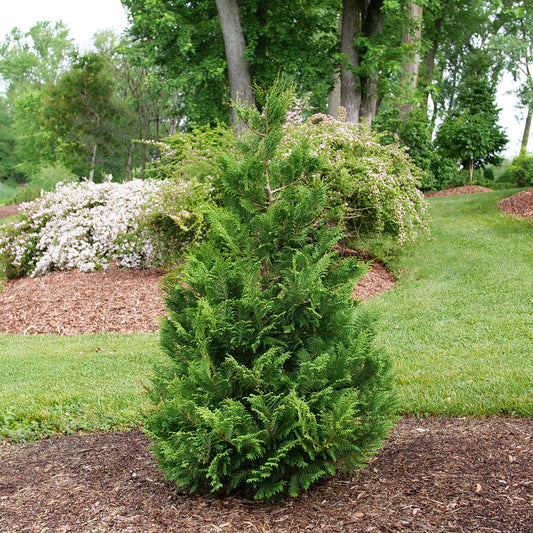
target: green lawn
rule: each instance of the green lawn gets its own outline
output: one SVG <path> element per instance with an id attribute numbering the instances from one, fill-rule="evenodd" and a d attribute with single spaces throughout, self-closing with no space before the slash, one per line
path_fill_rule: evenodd
<path id="1" fill-rule="evenodd" d="M 491 193 L 431 199 L 432 237 L 402 251 L 391 265 L 401 274 L 397 288 L 362 305 L 380 314 L 378 341 L 394 354 L 401 413 L 420 415 L 485 416 L 495 415 L 533 416 L 533 223 L 504 215 L 496 209 L 496 202 L 507 193 Z M 153 365 L 163 361 L 156 334 L 68 336 L 0 336 L 0 436 L 22 441 L 49 434 L 118 429 L 140 425 L 143 402 L 143 382 L 147 384 Z"/>
<path id="2" fill-rule="evenodd" d="M 404 250 L 392 265 L 401 273 L 397 289 L 381 296 L 364 305 L 381 313 L 379 339 L 395 356 L 402 412 L 419 415 L 467 415 L 481 416 L 501 414 L 516 416 L 533 416 L 533 223 L 500 213 L 496 206 L 498 200 L 512 192 L 499 192 L 473 195 L 431 198 L 432 237 Z"/>
<path id="3" fill-rule="evenodd" d="M 157 334 L 100 334 L 70 337 L 44 336 L 0 336 L 0 438 L 8 436 L 14 440 L 25 440 L 53 433 L 72 433 L 79 430 L 90 431 L 125 428 L 138 425 L 141 413 L 143 382 L 147 383 L 154 364 L 162 360 Z"/>

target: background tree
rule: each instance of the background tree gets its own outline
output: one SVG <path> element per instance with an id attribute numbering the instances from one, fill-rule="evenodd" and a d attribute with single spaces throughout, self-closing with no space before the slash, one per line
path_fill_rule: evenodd
<path id="1" fill-rule="evenodd" d="M 56 145 L 55 150 L 71 169 L 81 172 L 85 169 L 89 169 L 88 177 L 92 181 L 97 166 L 103 168 L 104 155 L 111 150 L 116 132 L 115 123 L 120 120 L 124 113 L 124 108 L 119 108 L 113 100 L 114 87 L 112 78 L 103 57 L 95 53 L 78 56 L 70 70 L 61 77 L 56 84 L 49 87 L 45 94 L 41 116 L 41 122 L 52 134 L 52 141 Z"/>
<path id="2" fill-rule="evenodd" d="M 526 110 L 526 118 L 520 151 L 521 157 L 526 155 L 528 142 L 531 130 L 531 124 L 533 116 L 533 0 L 521 0 L 513 2 L 504 1 L 500 2 L 496 20 L 497 31 L 492 40 L 492 49 L 499 54 L 503 52 L 507 68 L 512 74 L 515 80 L 521 82 L 517 92 L 521 106 Z"/>
<path id="3" fill-rule="evenodd" d="M 10 135 L 14 141 L 9 173 L 6 177 L 26 178 L 39 170 L 42 162 L 50 162 L 51 155 L 47 142 L 48 133 L 44 131 L 38 120 L 38 116 L 42 102 L 42 91 L 49 83 L 53 83 L 70 65 L 70 53 L 75 49 L 66 27 L 63 23 L 38 22 L 25 33 L 15 27 L 0 45 L 0 75 L 5 87 L 5 111 L 8 116 L 11 129 Z"/>
<path id="4" fill-rule="evenodd" d="M 152 62 L 164 69 L 165 77 L 175 83 L 177 99 L 187 117 L 188 127 L 229 121 L 229 101 L 228 60 L 225 51 L 223 34 L 215 0 L 205 2 L 122 0 L 130 13 L 132 34 Z M 241 81 L 239 92 L 251 101 L 248 85 L 270 86 L 281 72 L 295 82 L 299 96 L 312 92 L 312 104 L 325 111 L 327 95 L 333 83 L 333 69 L 337 27 L 337 0 L 327 0 L 317 3 L 310 0 L 299 0 L 288 4 L 279 0 L 264 2 L 247 0 L 239 2 L 239 21 L 233 25 L 233 39 L 239 35 L 242 50 L 242 34 L 246 47 L 239 60 L 233 62 L 242 67 L 248 63 L 251 77 Z M 227 28 L 224 33 L 231 42 L 232 38 Z"/>
<path id="5" fill-rule="evenodd" d="M 9 178 L 17 178 L 18 174 L 16 171 L 16 161 L 14 157 L 15 139 L 13 128 L 13 122 L 7 111 L 7 104 L 5 98 L 0 98 L 0 181 Z"/>
<path id="6" fill-rule="evenodd" d="M 456 100 L 454 109 L 449 112 L 437 133 L 436 144 L 443 153 L 461 163 L 464 168 L 469 170 L 469 182 L 472 181 L 474 168 L 482 168 L 489 164 L 495 164 L 501 161 L 499 154 L 507 143 L 507 138 L 498 122 L 499 109 L 495 106 L 495 97 L 496 89 L 493 84 L 488 78 L 487 64 L 483 56 L 472 60 L 467 70 L 469 74 L 462 80 Z"/>

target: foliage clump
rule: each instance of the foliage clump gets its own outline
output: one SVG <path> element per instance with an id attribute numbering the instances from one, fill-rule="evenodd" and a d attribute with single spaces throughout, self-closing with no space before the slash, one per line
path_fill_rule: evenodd
<path id="1" fill-rule="evenodd" d="M 529 155 L 521 155 L 513 159 L 511 163 L 504 173 L 500 176 L 499 181 L 506 182 L 518 187 L 526 187 L 533 186 L 533 157 Z"/>
<path id="2" fill-rule="evenodd" d="M 286 124 L 287 135 L 282 142 L 282 153 L 289 154 L 292 145 L 304 137 L 310 148 L 310 153 L 322 159 L 324 163 L 319 173 L 322 179 L 330 185 L 331 205 L 341 209 L 341 218 L 347 236 L 356 237 L 385 234 L 393 236 L 400 244 L 415 240 L 420 231 L 428 231 L 428 220 L 427 205 L 419 188 L 425 177 L 424 173 L 407 153 L 406 148 L 397 142 L 382 143 L 382 136 L 370 131 L 362 125 L 350 123 L 323 114 L 316 114 L 303 121 L 298 115 Z"/>
<path id="3" fill-rule="evenodd" d="M 168 260 L 169 251 L 181 248 L 197 235 L 199 217 L 188 207 L 191 201 L 199 196 L 194 183 L 178 182 L 173 184 L 175 202 L 178 206 L 170 216 L 165 215 L 163 204 L 163 192 L 164 182 L 151 180 L 134 180 L 121 184 L 112 182 L 109 177 L 102 185 L 87 181 L 79 183 L 59 183 L 54 192 L 46 193 L 36 200 L 22 204 L 19 217 L 13 222 L 3 225 L 0 229 L 0 267 L 3 275 L 10 278 L 28 275 L 37 276 L 56 270 L 67 270 L 77 268 L 83 271 L 92 271 L 105 268 L 113 261 L 126 268 L 150 268 L 161 264 Z"/>
<path id="4" fill-rule="evenodd" d="M 293 144 L 287 157 L 279 157 L 280 142 L 286 133 L 283 126 L 292 91 L 277 84 L 265 97 L 262 113 L 236 105 L 238 111 L 253 133 L 242 146 L 242 157 L 227 156 L 216 179 L 220 192 L 220 204 L 212 207 L 206 215 L 208 231 L 204 239 L 189 249 L 181 279 L 166 283 L 166 300 L 169 316 L 162 324 L 161 344 L 168 357 L 168 365 L 159 369 L 148 394 L 151 403 L 145 425 L 162 469 L 178 485 L 205 492 L 244 490 L 262 501 L 297 495 L 319 479 L 340 469 L 353 470 L 362 465 L 376 451 L 391 424 L 393 407 L 389 357 L 373 345 L 374 323 L 349 297 L 354 284 L 365 270 L 354 258 L 341 259 L 333 249 L 341 236 L 340 228 L 330 226 L 329 184 L 320 178 L 320 162 L 303 139 Z"/>

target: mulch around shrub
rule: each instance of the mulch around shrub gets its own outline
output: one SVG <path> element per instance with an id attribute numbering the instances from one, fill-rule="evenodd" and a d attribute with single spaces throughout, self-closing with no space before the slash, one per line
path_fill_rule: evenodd
<path id="1" fill-rule="evenodd" d="M 491 192 L 492 190 L 486 187 L 475 185 L 466 185 L 463 186 L 445 189 L 436 192 L 424 193 L 424 197 L 435 197 L 455 195 L 471 194 L 487 192 Z"/>
<path id="2" fill-rule="evenodd" d="M 249 500 L 243 493 L 228 497 L 191 495 L 166 481 L 157 466 L 147 438 L 139 431 L 64 437 L 0 447 L 0 531 L 109 532 L 272 532 L 283 533 L 306 532 L 482 532 L 533 533 L 533 420 L 496 418 L 486 419 L 403 418 L 395 427 L 385 446 L 358 475 L 338 475 L 320 482 L 298 497 L 282 503 L 266 504 Z"/>

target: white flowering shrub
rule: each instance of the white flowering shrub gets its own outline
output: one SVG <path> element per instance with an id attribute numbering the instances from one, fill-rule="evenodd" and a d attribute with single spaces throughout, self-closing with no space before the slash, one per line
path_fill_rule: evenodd
<path id="1" fill-rule="evenodd" d="M 22 204 L 19 219 L 0 228 L 0 266 L 5 277 L 37 276 L 56 270 L 78 269 L 82 271 L 91 271 L 107 268 L 113 260 L 121 267 L 134 269 L 149 268 L 161 265 L 169 256 L 169 251 L 181 248 L 190 240 L 197 217 L 187 206 L 199 187 L 193 182 L 173 182 L 172 189 L 175 207 L 173 213 L 166 213 L 164 197 L 167 185 L 166 181 L 144 180 L 134 180 L 123 183 L 113 183 L 110 178 L 100 185 L 90 182 L 59 184 L 54 192 L 42 194 L 38 200 Z M 166 231 L 161 231 L 162 221 L 166 221 Z"/>
<path id="2" fill-rule="evenodd" d="M 314 115 L 303 121 L 298 111 L 289 116 L 285 126 L 286 134 L 282 142 L 282 149 L 287 155 L 298 139 L 305 138 L 310 146 L 311 154 L 320 156 L 325 164 L 320 173 L 322 178 L 328 181 L 334 193 L 331 204 L 341 208 L 347 233 L 355 237 L 365 234 L 375 235 L 383 233 L 393 235 L 400 244 L 415 239 L 419 230 L 428 231 L 428 220 L 427 205 L 418 187 L 423 174 L 406 152 L 405 148 L 398 144 L 382 145 L 378 134 L 369 131 L 362 126 L 349 123 L 321 114 Z"/>

